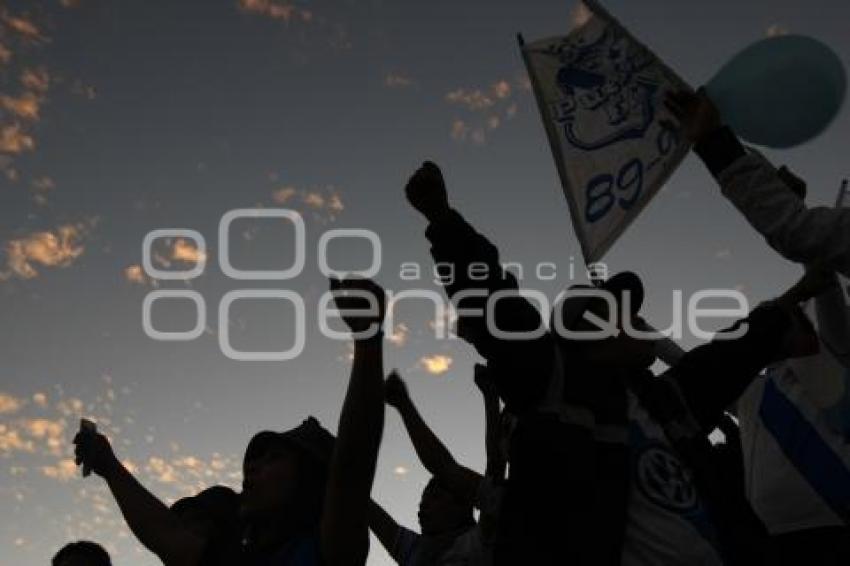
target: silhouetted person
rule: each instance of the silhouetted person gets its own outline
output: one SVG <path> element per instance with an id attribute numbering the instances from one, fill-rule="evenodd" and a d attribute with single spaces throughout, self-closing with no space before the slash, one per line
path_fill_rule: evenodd
<path id="1" fill-rule="evenodd" d="M 184 525 L 177 513 L 172 512 L 142 486 L 117 459 L 103 435 L 82 432 L 76 437 L 77 461 L 105 478 L 134 535 L 166 564 L 192 566 L 238 565 L 255 566 L 363 566 L 369 547 L 368 512 L 378 450 L 383 430 L 383 325 L 387 299 L 382 288 L 369 280 L 330 280 L 336 304 L 354 339 L 354 354 L 348 388 L 341 412 L 337 441 L 312 418 L 286 433 L 263 431 L 253 438 L 245 452 L 240 512 L 243 534 L 242 541 L 226 536 L 211 539 Z"/>
<path id="2" fill-rule="evenodd" d="M 499 564 L 604 564 L 663 563 L 742 564 L 758 559 L 766 533 L 744 500 L 727 497 L 716 478 L 716 462 L 706 435 L 716 427 L 724 409 L 732 403 L 765 365 L 794 353 L 784 347 L 798 303 L 821 291 L 821 278 L 809 276 L 778 299 L 761 306 L 729 330 L 746 323 L 746 332 L 738 339 L 719 339 L 688 352 L 675 367 L 657 379 L 648 369 L 654 361 L 654 344 L 625 332 L 603 338 L 577 341 L 543 326 L 539 311 L 518 293 L 517 279 L 502 268 L 497 249 L 450 206 L 442 173 L 436 165 L 427 161 L 412 177 L 405 188 L 408 200 L 429 222 L 426 234 L 437 266 L 450 266 L 454 279 L 442 281 L 459 312 L 457 332 L 484 357 L 503 402 L 518 419 L 511 443 L 508 479 L 496 556 Z M 625 273 L 614 276 L 600 286 L 606 299 L 569 296 L 553 310 L 553 320 L 569 330 L 596 329 L 584 316 L 589 312 L 610 321 L 608 308 L 617 308 L 617 331 L 627 319 L 637 326 L 644 289 L 637 275 Z M 501 336 L 495 332 L 526 333 L 523 338 Z M 496 305 L 487 302 L 501 295 Z"/>
<path id="3" fill-rule="evenodd" d="M 375 502 L 371 504 L 370 527 L 385 548 L 400 566 L 432 566 L 462 564 L 486 566 L 492 564 L 493 542 L 500 509 L 502 491 L 499 477 L 487 477 L 457 463 L 448 450 L 423 420 L 411 399 L 405 384 L 397 373 L 393 372 L 388 377 L 385 384 L 386 403 L 398 411 L 421 462 L 433 476 L 423 491 L 419 509 L 420 535 L 401 526 Z M 488 393 L 483 381 L 483 368 L 477 368 L 476 373 L 486 399 Z M 498 414 L 488 418 L 488 426 L 498 426 Z M 498 462 L 488 469 L 497 474 L 501 472 Z M 481 511 L 479 522 L 474 521 L 473 508 Z M 497 409 L 489 399 L 490 410 Z"/>
<path id="4" fill-rule="evenodd" d="M 52 558 L 52 566 L 111 566 L 111 560 L 109 555 L 103 547 L 96 543 L 89 541 L 77 541 L 66 545 Z"/>
<path id="5" fill-rule="evenodd" d="M 679 92 L 668 97 L 667 106 L 681 122 L 685 134 L 694 145 L 694 149 L 720 184 L 723 194 L 778 253 L 789 260 L 804 264 L 822 263 L 850 278 L 850 209 L 819 206 L 807 207 L 805 203 L 806 184 L 786 167 L 776 168 L 757 151 L 746 149 L 732 130 L 725 125 L 719 111 L 704 90 L 700 89 L 697 93 Z"/>
<path id="6" fill-rule="evenodd" d="M 831 565 L 850 561 L 850 449 L 850 307 L 838 277 L 832 277 L 826 290 L 803 306 L 806 317 L 817 329 L 820 348 L 815 356 L 773 364 L 746 392 L 737 405 L 746 474 L 746 495 L 774 538 L 776 559 L 794 562 Z M 695 93 L 679 93 L 670 97 L 668 105 L 680 121 L 695 150 L 718 181 L 725 196 L 780 255 L 792 261 L 803 263 L 809 269 L 829 266 L 847 275 L 850 271 L 850 208 L 806 207 L 807 184 L 784 167 L 777 169 L 756 151 L 745 148 L 731 129 L 723 125 L 722 115 L 703 89 Z"/>
<path id="7" fill-rule="evenodd" d="M 204 490 L 196 495 L 183 498 L 172 504 L 170 511 L 178 516 L 183 526 L 193 533 L 207 540 L 224 537 L 238 538 L 240 534 L 239 512 L 240 502 L 240 496 L 230 488 L 223 486 L 214 486 Z"/>

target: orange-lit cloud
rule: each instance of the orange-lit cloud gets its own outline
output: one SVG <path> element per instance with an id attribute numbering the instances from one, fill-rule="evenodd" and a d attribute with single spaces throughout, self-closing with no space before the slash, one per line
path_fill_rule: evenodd
<path id="1" fill-rule="evenodd" d="M 46 408 L 48 404 L 48 400 L 46 394 L 39 392 L 35 392 L 32 397 L 33 401 L 37 406 L 42 408 Z"/>
<path id="2" fill-rule="evenodd" d="M 386 335 L 388 341 L 398 347 L 404 346 L 407 342 L 409 333 L 409 329 L 407 325 L 403 323 L 398 323 L 393 330 Z"/>
<path id="3" fill-rule="evenodd" d="M 31 136 L 24 132 L 20 124 L 8 124 L 4 125 L 0 124 L 0 153 L 18 154 L 35 149 L 35 141 Z"/>
<path id="4" fill-rule="evenodd" d="M 35 41 L 41 41 L 46 39 L 42 34 L 36 24 L 25 16 L 14 16 L 5 11 L 0 16 L 0 21 L 10 30 L 16 33 L 25 39 Z"/>
<path id="5" fill-rule="evenodd" d="M 487 93 L 479 89 L 471 90 L 460 88 L 446 94 L 446 99 L 449 103 L 456 104 L 463 106 L 470 110 L 477 110 L 486 109 L 492 107 L 495 103 L 492 97 Z"/>
<path id="6" fill-rule="evenodd" d="M 40 93 L 45 93 L 48 91 L 50 83 L 50 76 L 46 69 L 42 68 L 37 69 L 26 69 L 22 72 L 20 81 L 24 88 Z"/>
<path id="7" fill-rule="evenodd" d="M 778 37 L 787 35 L 790 33 L 787 27 L 783 25 L 778 23 L 774 23 L 768 27 L 765 33 L 767 37 Z"/>
<path id="8" fill-rule="evenodd" d="M 452 358 L 448 356 L 438 354 L 438 355 L 427 356 L 420 358 L 420 365 L 429 373 L 433 375 L 440 375 L 446 373 L 450 368 L 453 362 Z"/>
<path id="9" fill-rule="evenodd" d="M 195 264 L 205 262 L 207 258 L 205 253 L 200 251 L 197 246 L 187 240 L 182 238 L 179 238 L 174 241 L 172 252 L 172 259 L 179 262 L 191 263 Z"/>
<path id="10" fill-rule="evenodd" d="M 11 61 L 12 57 L 12 51 L 2 44 L 0 44 L 0 64 L 7 64 Z"/>
<path id="11" fill-rule="evenodd" d="M 313 20 L 313 13 L 307 9 L 300 8 L 289 2 L 278 2 L 271 0 L 238 0 L 238 6 L 242 11 L 258 15 L 262 15 L 289 23 L 294 21 L 309 22 Z"/>
<path id="12" fill-rule="evenodd" d="M 290 186 L 284 186 L 273 191 L 271 197 L 273 202 L 277 205 L 286 205 L 293 206 L 299 203 L 312 212 L 314 217 L 321 222 L 335 221 L 337 217 L 345 208 L 340 194 L 332 185 L 321 189 L 300 189 Z"/>
<path id="13" fill-rule="evenodd" d="M 22 401 L 8 394 L 0 393 L 0 414 L 9 414 L 17 412 L 22 406 Z"/>
<path id="14" fill-rule="evenodd" d="M 6 110 L 13 115 L 19 118 L 29 120 L 39 120 L 40 99 L 33 93 L 27 92 L 18 97 L 13 97 L 5 95 L 0 95 L 0 107 Z"/>
<path id="15" fill-rule="evenodd" d="M 73 459 L 67 458 L 63 458 L 54 465 L 42 466 L 41 469 L 42 473 L 47 477 L 62 482 L 67 482 L 76 477 L 79 473 L 78 468 Z"/>
<path id="16" fill-rule="evenodd" d="M 485 89 L 478 88 L 472 89 L 458 88 L 446 94 L 445 99 L 450 105 L 458 107 L 467 112 L 467 117 L 456 117 L 451 124 L 450 137 L 457 142 L 471 142 L 477 145 L 485 144 L 489 133 L 501 127 L 507 120 L 511 120 L 517 113 L 517 104 L 514 98 L 516 91 L 528 91 L 522 78 L 514 84 L 502 78 Z"/>
<path id="17" fill-rule="evenodd" d="M 123 272 L 124 277 L 128 282 L 139 285 L 145 286 L 158 287 L 158 281 L 149 277 L 148 277 L 141 265 L 137 264 L 133 264 L 125 268 Z"/>
<path id="18" fill-rule="evenodd" d="M 87 227 L 83 224 L 66 224 L 52 231 L 37 232 L 18 239 L 9 240 L 5 247 L 7 268 L 10 273 L 22 279 L 31 279 L 40 275 L 37 267 L 62 268 L 72 265 L 74 261 L 83 254 L 85 249 L 81 242 L 87 231 Z"/>

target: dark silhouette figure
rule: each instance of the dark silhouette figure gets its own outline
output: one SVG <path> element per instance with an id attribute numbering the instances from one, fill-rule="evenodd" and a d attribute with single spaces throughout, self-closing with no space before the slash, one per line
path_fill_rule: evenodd
<path id="1" fill-rule="evenodd" d="M 52 566 L 111 566 L 111 560 L 109 555 L 105 549 L 97 543 L 89 541 L 77 541 L 66 545 L 52 558 Z"/>
<path id="2" fill-rule="evenodd" d="M 460 314 L 457 332 L 485 358 L 502 401 L 519 420 L 511 440 L 509 470 L 496 555 L 497 564 L 619 564 L 625 552 L 646 553 L 657 562 L 701 560 L 719 552 L 729 564 L 757 564 L 763 553 L 764 529 L 745 501 L 728 497 L 716 480 L 716 462 L 706 435 L 716 427 L 724 409 L 734 402 L 765 365 L 791 355 L 801 355 L 785 347 L 799 303 L 822 291 L 825 278 L 820 274 L 810 274 L 783 296 L 760 307 L 728 330 L 733 331 L 746 324 L 746 333 L 735 339 L 720 339 L 690 351 L 670 370 L 657 379 L 647 368 L 654 362 L 654 344 L 625 332 L 602 338 L 577 341 L 560 332 L 546 329 L 536 308 L 518 293 L 517 278 L 502 268 L 497 249 L 450 206 L 442 173 L 436 165 L 427 161 L 410 179 L 405 190 L 409 202 L 430 221 L 426 233 L 436 265 L 451 265 L 454 278 L 443 283 Z M 637 275 L 626 273 L 609 278 L 600 288 L 609 300 L 568 297 L 553 311 L 553 321 L 568 330 L 592 330 L 597 326 L 585 317 L 588 312 L 608 321 L 611 307 L 617 310 L 618 331 L 627 319 L 636 327 L 644 290 Z M 692 537 L 693 545 L 653 527 L 651 523 L 678 526 L 678 533 Z M 711 525 L 711 534 L 684 523 L 699 515 L 698 526 Z M 504 338 L 504 332 L 525 333 L 524 338 Z"/>

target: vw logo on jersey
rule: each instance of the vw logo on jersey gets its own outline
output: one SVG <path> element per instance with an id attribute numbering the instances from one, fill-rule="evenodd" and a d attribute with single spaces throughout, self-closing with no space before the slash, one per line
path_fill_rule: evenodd
<path id="1" fill-rule="evenodd" d="M 694 510 L 698 503 L 697 492 L 689 473 L 676 454 L 666 447 L 659 445 L 653 445 L 642 451 L 638 457 L 635 471 L 638 488 L 645 497 L 653 503 L 673 512 L 682 513 Z"/>

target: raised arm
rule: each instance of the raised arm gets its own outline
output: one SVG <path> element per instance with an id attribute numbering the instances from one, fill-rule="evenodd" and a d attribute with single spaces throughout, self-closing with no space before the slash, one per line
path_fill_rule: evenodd
<path id="1" fill-rule="evenodd" d="M 378 504 L 372 499 L 369 505 L 369 527 L 387 551 L 388 553 L 392 553 L 399 533 L 400 527 L 398 523 Z"/>
<path id="2" fill-rule="evenodd" d="M 369 545 L 369 518 L 370 496 L 384 421 L 383 372 L 383 335 L 381 328 L 384 318 L 386 300 L 384 290 L 369 280 L 347 280 L 340 282 L 332 278 L 331 285 L 337 308 L 354 335 L 354 357 L 348 386 L 340 417 L 337 438 L 332 456 L 321 526 L 321 553 L 326 566 L 359 566 L 365 564 Z"/>
<path id="3" fill-rule="evenodd" d="M 748 317 L 732 326 L 728 331 L 740 329 L 746 323 L 746 332 L 738 338 L 730 339 L 726 331 L 719 333 L 714 341 L 689 351 L 678 364 L 665 373 L 662 380 L 675 382 L 677 390 L 683 395 L 685 403 L 702 430 L 707 433 L 716 427 L 725 409 L 736 401 L 762 369 L 770 364 L 785 358 L 812 355 L 818 351 L 817 337 L 813 328 L 799 308 L 799 304 L 808 300 L 822 291 L 831 283 L 831 273 L 816 269 L 811 271 L 779 298 L 759 306 Z"/>
<path id="4" fill-rule="evenodd" d="M 206 541 L 183 527 L 178 517 L 171 513 L 167 506 L 141 484 L 116 457 L 108 440 L 100 433 L 80 432 L 74 439 L 76 458 L 77 463 L 89 468 L 105 480 L 122 513 L 128 526 L 141 544 L 158 556 L 165 566 L 194 566 L 199 564 Z"/>
<path id="5" fill-rule="evenodd" d="M 486 366 L 476 363 L 474 381 L 482 394 L 485 414 L 485 435 L 486 463 L 485 476 L 493 479 L 498 482 L 504 480 L 507 463 L 501 448 L 502 442 L 502 428 L 500 404 L 498 394 L 492 381 Z"/>
<path id="6" fill-rule="evenodd" d="M 386 402 L 399 412 L 419 458 L 425 468 L 459 499 L 472 506 L 476 503 L 478 488 L 482 480 L 483 476 L 457 463 L 451 454 L 424 421 L 410 398 L 406 386 L 397 373 L 393 372 L 387 378 L 385 386 Z"/>
<path id="7" fill-rule="evenodd" d="M 827 207 L 807 208 L 798 192 L 805 192 L 805 183 L 784 168 L 777 169 L 760 154 L 747 151 L 732 131 L 724 126 L 720 112 L 702 89 L 695 94 L 680 93 L 668 99 L 668 106 L 682 123 L 685 133 L 694 144 L 694 149 L 720 184 L 723 193 L 775 250 L 789 260 L 807 264 L 825 262 L 844 275 L 850 276 L 850 209 Z"/>
<path id="8" fill-rule="evenodd" d="M 497 249 L 489 240 L 479 233 L 456 211 L 450 207 L 445 183 L 440 169 L 433 162 L 426 162 L 410 179 L 405 189 L 408 200 L 430 223 L 425 233 L 431 244 L 431 253 L 441 273 L 442 283 L 458 310 L 458 335 L 475 346 L 479 353 L 488 360 L 499 395 L 513 413 L 518 414 L 534 407 L 545 393 L 551 371 L 553 344 L 551 335 L 544 332 L 532 337 L 506 339 L 495 336 L 495 330 L 513 333 L 533 333 L 543 328 L 540 313 L 528 300 L 518 295 L 517 279 L 502 267 Z M 486 319 L 487 301 L 498 294 L 491 321 Z"/>

